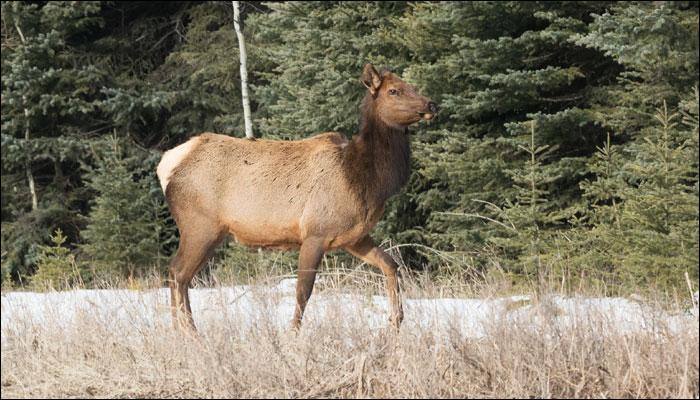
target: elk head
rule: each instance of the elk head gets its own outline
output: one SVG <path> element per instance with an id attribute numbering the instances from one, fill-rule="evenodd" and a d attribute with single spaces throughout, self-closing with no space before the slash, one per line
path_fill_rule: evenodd
<path id="1" fill-rule="evenodd" d="M 375 113 L 385 124 L 397 128 L 404 128 L 421 120 L 432 120 L 438 111 L 437 105 L 428 98 L 419 94 L 413 86 L 406 83 L 390 71 L 382 70 L 380 74 L 371 64 L 365 64 L 361 80 L 374 100 Z"/>

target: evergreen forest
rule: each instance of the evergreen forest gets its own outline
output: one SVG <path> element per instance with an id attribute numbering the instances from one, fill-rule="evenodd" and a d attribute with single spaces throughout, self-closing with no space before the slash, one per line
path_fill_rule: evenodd
<path id="1" fill-rule="evenodd" d="M 365 63 L 390 69 L 440 105 L 438 117 L 411 127 L 412 169 L 408 185 L 388 202 L 385 215 L 371 234 L 377 243 L 396 248 L 408 269 L 467 282 L 503 277 L 514 284 L 550 280 L 569 288 L 590 285 L 619 293 L 649 290 L 697 290 L 699 254 L 698 1 L 623 2 L 593 1 L 559 2 L 254 2 L 241 2 L 254 133 L 258 138 L 295 140 L 334 130 L 350 137 L 357 132 L 360 101 L 366 90 L 359 79 Z M 244 138 L 238 44 L 231 2 L 224 2 L 2 1 L 2 154 L 2 287 L 58 287 L 166 273 L 168 262 L 177 248 L 178 234 L 154 171 L 163 152 L 206 130 Z M 296 253 L 257 252 L 227 242 L 212 262 L 233 269 L 252 263 L 261 268 L 286 260 L 294 266 Z"/>

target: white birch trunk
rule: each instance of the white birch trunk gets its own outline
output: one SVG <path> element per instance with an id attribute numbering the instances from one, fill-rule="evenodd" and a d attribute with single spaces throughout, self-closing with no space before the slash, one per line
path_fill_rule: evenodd
<path id="1" fill-rule="evenodd" d="M 31 169 L 31 166 L 29 158 L 29 151 L 27 151 L 27 159 L 25 163 L 25 167 L 32 201 L 32 210 L 36 211 L 38 208 L 38 199 L 35 186 L 35 183 Z M 25 141 L 27 148 L 29 145 L 29 112 L 27 108 L 24 108 L 24 113 L 26 120 L 25 137 Z M 25 103 L 26 105 L 26 98 Z"/>
<path id="2" fill-rule="evenodd" d="M 32 202 L 32 210 L 35 211 L 38 209 L 38 197 L 36 191 L 35 185 L 35 181 L 31 169 L 31 163 L 29 159 L 29 151 L 27 151 L 27 159 L 25 162 L 26 175 L 28 180 L 28 184 Z M 25 120 L 25 142 L 28 149 L 29 143 L 29 111 L 26 107 L 27 101 L 25 96 L 22 97 L 23 100 Z M 26 41 L 22 31 L 17 23 L 15 21 L 15 27 L 20 37 L 22 43 L 26 45 Z"/>
<path id="3" fill-rule="evenodd" d="M 241 85 L 242 99 L 244 114 L 245 132 L 247 139 L 253 139 L 254 137 L 252 126 L 250 107 L 249 100 L 247 80 L 247 55 L 245 46 L 244 37 L 241 31 L 239 23 L 239 18 L 240 14 L 238 1 L 232 1 L 234 12 L 234 25 L 239 44 Z"/>

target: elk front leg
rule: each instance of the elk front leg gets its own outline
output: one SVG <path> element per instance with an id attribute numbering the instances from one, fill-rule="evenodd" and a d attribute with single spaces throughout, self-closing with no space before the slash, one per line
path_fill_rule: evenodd
<path id="1" fill-rule="evenodd" d="M 369 236 L 365 237 L 352 246 L 345 247 L 347 251 L 369 264 L 379 268 L 384 274 L 387 280 L 386 285 L 387 294 L 391 304 L 392 312 L 390 322 L 397 330 L 403 320 L 403 310 L 401 302 L 397 274 L 398 266 L 394 260 L 380 248 L 376 246 Z"/>
<path id="2" fill-rule="evenodd" d="M 324 248 L 321 240 L 311 239 L 306 239 L 302 244 L 300 251 L 298 276 L 296 288 L 296 307 L 292 323 L 292 328 L 297 331 L 300 327 L 304 311 L 313 290 L 314 283 L 318 265 L 324 253 Z"/>

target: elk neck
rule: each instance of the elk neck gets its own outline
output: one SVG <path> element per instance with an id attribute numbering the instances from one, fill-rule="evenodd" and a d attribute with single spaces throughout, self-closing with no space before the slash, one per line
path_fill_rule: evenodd
<path id="1" fill-rule="evenodd" d="M 387 199 L 398 192 L 407 181 L 410 173 L 410 149 L 407 128 L 396 128 L 389 126 L 380 119 L 376 112 L 374 97 L 368 94 L 362 102 L 360 120 L 359 134 L 355 135 L 346 148 L 344 160 L 345 173 L 352 187 L 360 199 L 364 200 L 368 206 L 382 207 Z"/>

